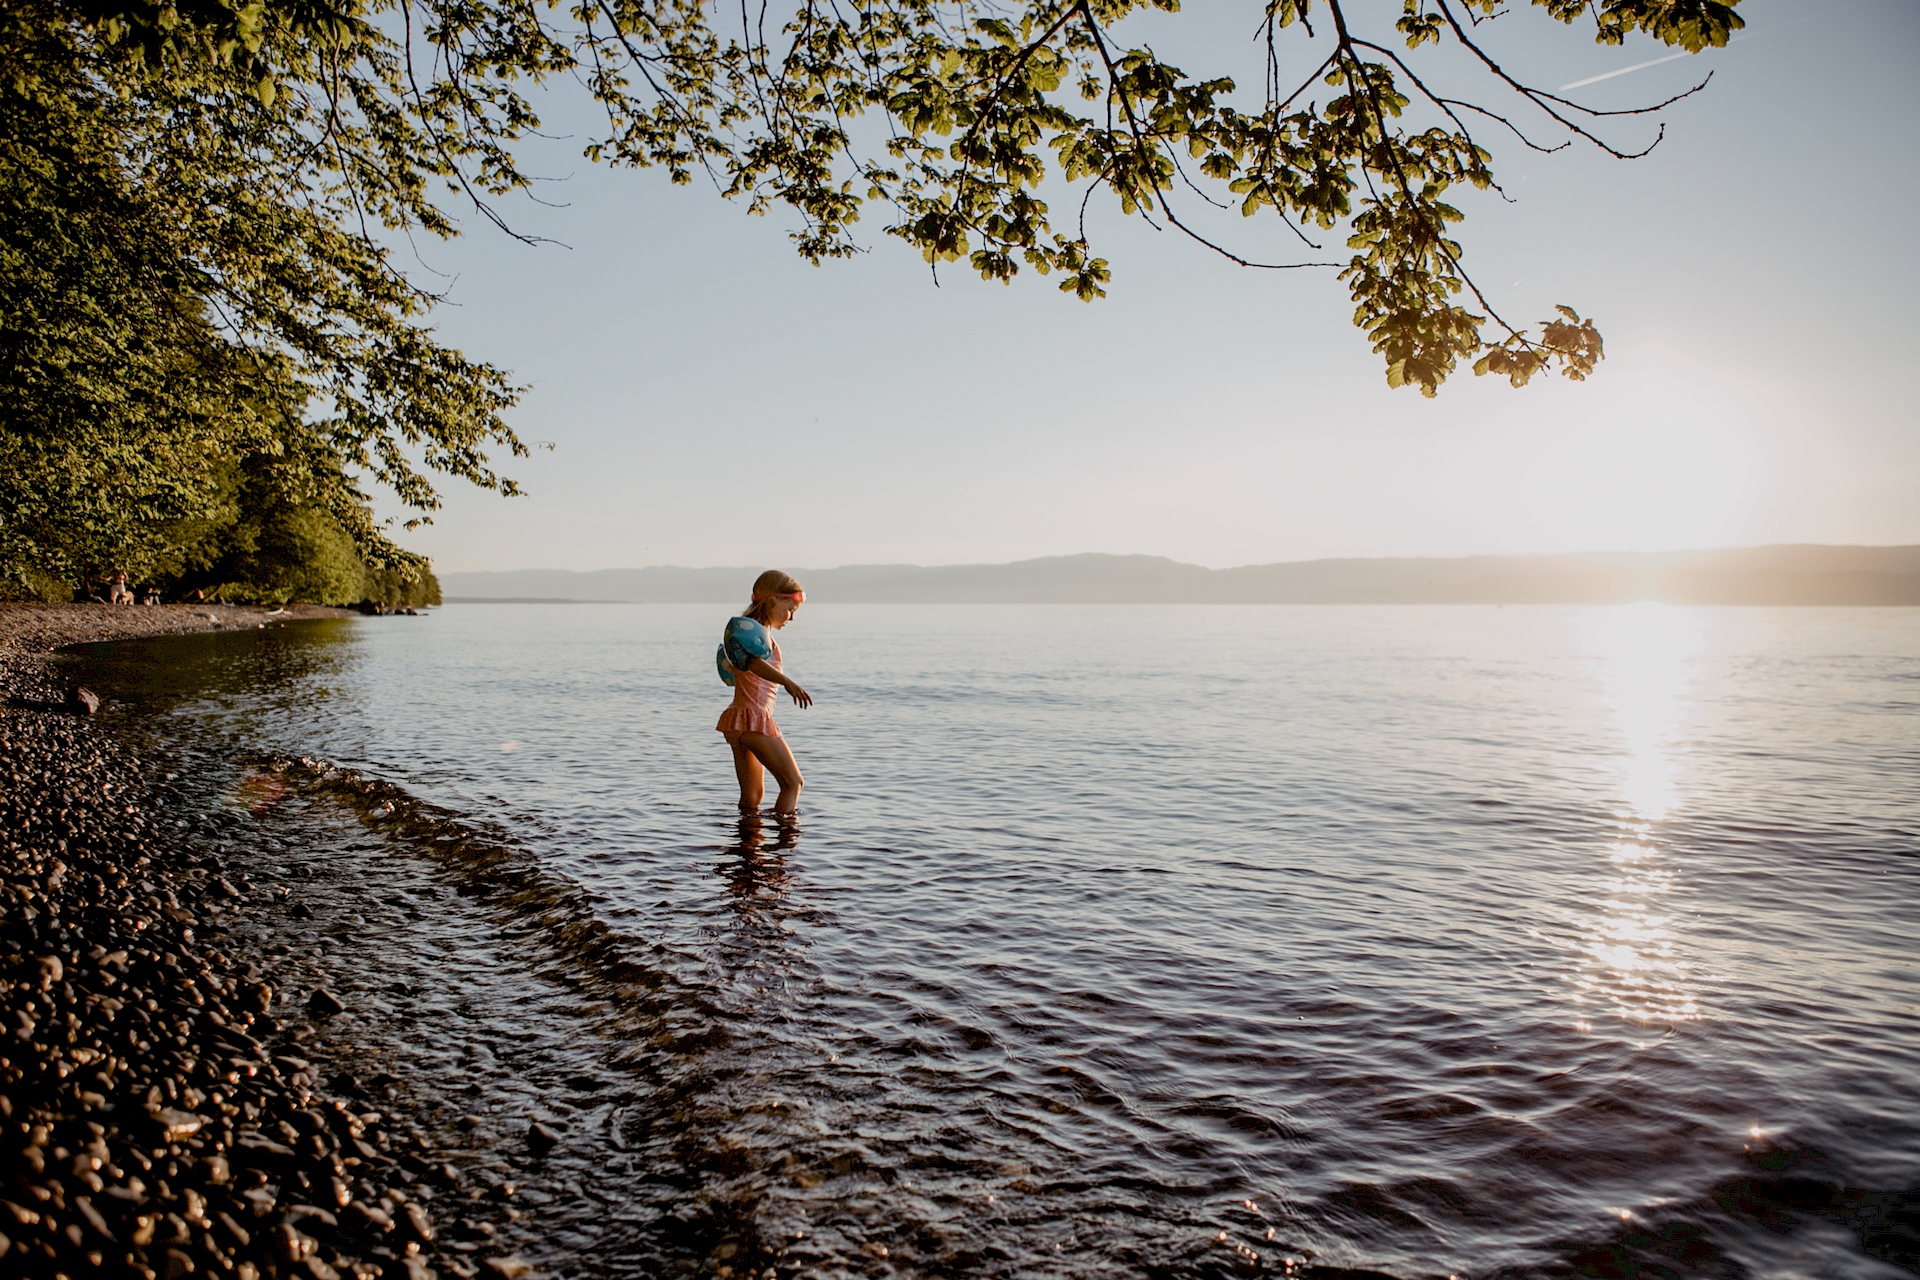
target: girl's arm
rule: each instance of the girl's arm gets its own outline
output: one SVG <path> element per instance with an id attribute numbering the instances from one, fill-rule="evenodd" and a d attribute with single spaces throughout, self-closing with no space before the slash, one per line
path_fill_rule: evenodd
<path id="1" fill-rule="evenodd" d="M 811 696 L 797 683 L 762 658 L 752 657 L 746 669 L 754 675 L 785 688 L 794 702 L 802 708 L 809 707 L 812 702 Z"/>

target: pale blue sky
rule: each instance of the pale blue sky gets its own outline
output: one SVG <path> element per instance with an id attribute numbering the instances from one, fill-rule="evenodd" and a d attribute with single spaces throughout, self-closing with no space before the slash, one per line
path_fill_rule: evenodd
<path id="1" fill-rule="evenodd" d="M 1463 371 L 1432 401 L 1387 387 L 1333 272 L 1248 272 L 1104 207 L 1091 225 L 1116 274 L 1109 298 L 1087 307 L 1028 275 L 1006 289 L 949 267 L 940 281 L 871 214 L 866 257 L 814 269 L 791 253 L 780 214 L 754 219 L 703 187 L 671 188 L 658 173 L 607 173 L 558 141 L 537 157 L 559 209 L 512 206 L 516 225 L 571 246 L 524 247 L 469 215 L 463 240 L 421 246 L 423 261 L 456 277 L 440 330 L 471 355 L 506 365 L 533 388 L 512 418 L 523 437 L 555 446 L 510 466 L 530 496 L 509 501 L 451 484 L 435 526 L 402 536 L 445 571 L 546 567 L 998 561 L 1088 551 L 1161 554 L 1214 566 L 1330 556 L 1669 548 L 1785 541 L 1920 543 L 1920 415 L 1914 407 L 1920 134 L 1920 2 L 1747 0 L 1748 38 L 1724 50 L 1647 68 L 1572 93 L 1595 106 L 1630 105 L 1674 92 L 1711 67 L 1711 89 L 1667 112 L 1668 140 L 1646 160 L 1619 163 L 1585 148 L 1539 157 L 1487 130 L 1512 206 L 1466 193 L 1465 260 L 1509 316 L 1535 320 L 1563 301 L 1599 319 L 1609 358 L 1585 385 L 1552 379 L 1519 391 Z M 1548 88 L 1660 56 L 1657 45 L 1605 50 L 1524 9 L 1497 29 L 1504 54 Z M 1150 35 L 1190 72 L 1250 71 L 1255 5 L 1208 0 Z M 1288 255 L 1290 238 L 1270 220 L 1213 222 L 1252 254 Z M 1649 126 L 1625 121 L 1615 136 L 1638 139 Z"/>

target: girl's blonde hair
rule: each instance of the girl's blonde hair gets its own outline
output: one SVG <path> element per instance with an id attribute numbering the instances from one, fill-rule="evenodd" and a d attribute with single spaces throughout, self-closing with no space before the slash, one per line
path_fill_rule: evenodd
<path id="1" fill-rule="evenodd" d="M 753 584 L 750 603 L 744 615 L 764 625 L 770 622 L 774 596 L 797 594 L 804 589 L 797 579 L 783 571 L 770 569 L 758 576 Z"/>

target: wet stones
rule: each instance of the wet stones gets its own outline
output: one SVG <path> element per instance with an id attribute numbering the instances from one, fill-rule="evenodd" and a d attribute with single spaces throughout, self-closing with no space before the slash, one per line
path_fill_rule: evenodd
<path id="1" fill-rule="evenodd" d="M 69 694 L 67 704 L 70 710 L 79 715 L 86 716 L 93 716 L 99 711 L 101 703 L 99 696 L 91 690 L 77 685 Z"/>
<path id="2" fill-rule="evenodd" d="M 330 1017 L 344 1012 L 346 1005 L 325 987 L 314 989 L 306 1003 L 307 1009 L 317 1017 Z"/>
<path id="3" fill-rule="evenodd" d="M 345 1277 L 423 1280 L 477 1270 L 440 1240 L 430 1205 L 435 1183 L 414 1170 L 445 1168 L 424 1141 L 404 1161 L 388 1153 L 387 1118 L 315 1084 L 315 1069 L 296 1043 L 307 1027 L 284 1027 L 272 1018 L 278 978 L 222 949 L 231 943 L 214 928 L 267 901 L 239 869 L 167 844 L 145 767 L 92 722 L 69 714 L 59 692 L 0 662 L 0 691 L 12 699 L 0 716 L 0 1171 L 0 1274 L 32 1280 L 111 1274 L 132 1279 L 212 1275 L 244 1280 Z M 306 1002 L 318 1018 L 343 1012 L 342 1001 L 322 987 Z"/>
<path id="4" fill-rule="evenodd" d="M 527 1133 L 527 1145 L 530 1152 L 537 1157 L 546 1155 L 560 1142 L 560 1135 L 548 1125 L 537 1121 L 530 1124 Z"/>
<path id="5" fill-rule="evenodd" d="M 209 1121 L 207 1117 L 172 1107 L 158 1106 L 151 1109 L 149 1114 L 155 1140 L 162 1144 L 169 1144 L 191 1138 Z"/>
<path id="6" fill-rule="evenodd" d="M 405 1224 L 412 1238 L 422 1244 L 431 1243 L 435 1237 L 435 1230 L 429 1217 L 419 1205 L 410 1203 L 404 1206 Z"/>

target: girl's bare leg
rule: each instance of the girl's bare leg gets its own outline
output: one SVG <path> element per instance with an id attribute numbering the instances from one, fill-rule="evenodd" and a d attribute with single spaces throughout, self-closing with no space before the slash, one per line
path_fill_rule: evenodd
<path id="1" fill-rule="evenodd" d="M 726 739 L 732 751 L 740 790 L 739 807 L 744 811 L 757 811 L 762 802 L 764 791 L 762 766 L 754 753 L 741 741 L 745 734 L 729 733 Z"/>
<path id="2" fill-rule="evenodd" d="M 780 788 L 775 804 L 775 813 L 792 814 L 797 810 L 798 799 L 804 782 L 790 749 L 784 739 L 777 736 L 744 731 L 739 733 L 734 749 L 738 760 L 743 747 L 756 761 L 753 803 L 757 806 L 761 794 L 758 766 L 762 766 L 773 775 Z M 743 772 L 743 804 L 747 803 Z"/>

